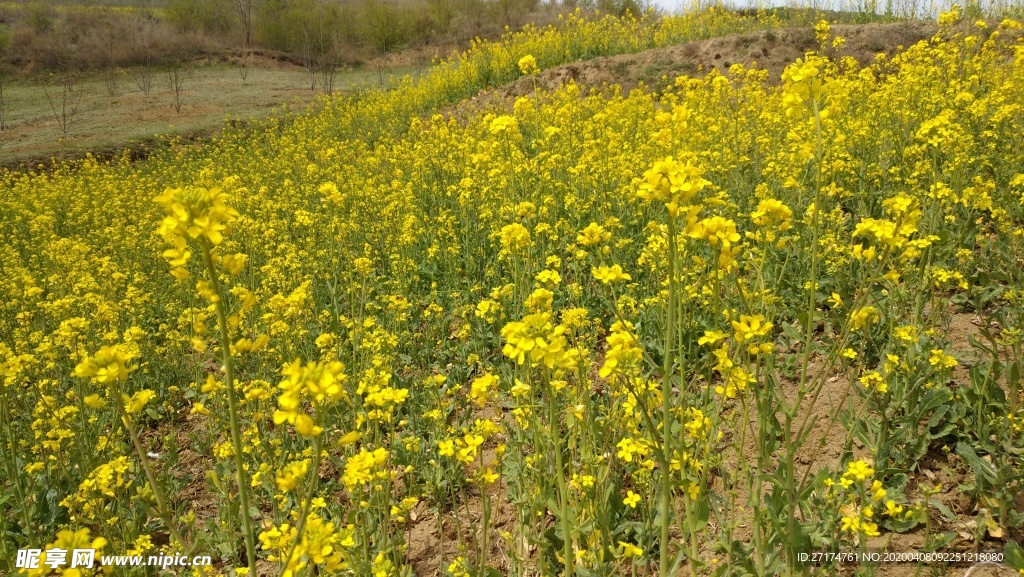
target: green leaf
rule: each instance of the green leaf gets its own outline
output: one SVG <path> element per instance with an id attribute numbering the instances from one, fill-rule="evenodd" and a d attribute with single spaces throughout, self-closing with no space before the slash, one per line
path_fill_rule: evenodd
<path id="1" fill-rule="evenodd" d="M 997 473 L 994 467 L 986 461 L 980 458 L 972 447 L 966 443 L 960 442 L 956 448 L 956 453 L 965 459 L 975 471 L 976 477 L 991 484 L 997 483 Z"/>
<path id="2" fill-rule="evenodd" d="M 941 422 L 943 418 L 949 410 L 949 405 L 944 405 L 937 408 L 935 412 L 932 415 L 928 422 L 928 428 L 933 429 Z"/>
<path id="3" fill-rule="evenodd" d="M 786 336 L 798 342 L 803 340 L 803 336 L 798 332 L 794 326 L 788 323 L 783 323 L 782 326 L 783 331 Z"/>
<path id="4" fill-rule="evenodd" d="M 894 518 L 890 521 L 891 529 L 897 533 L 904 533 L 919 526 L 920 521 L 915 517 L 908 519 L 901 516 L 898 518 Z"/>
<path id="5" fill-rule="evenodd" d="M 938 500 L 933 498 L 929 500 L 929 504 L 934 507 L 942 513 L 947 519 L 952 520 L 956 520 L 957 518 L 955 514 L 951 510 Z"/>
<path id="6" fill-rule="evenodd" d="M 1024 550 L 1016 542 L 1011 540 L 1006 542 L 1004 546 L 1004 562 L 1012 568 L 1019 571 L 1024 569 Z"/>
<path id="7" fill-rule="evenodd" d="M 671 567 L 670 574 L 675 575 L 678 571 L 684 558 L 688 557 L 686 553 L 685 549 L 680 549 L 677 553 L 675 558 Z"/>
<path id="8" fill-rule="evenodd" d="M 698 530 L 702 529 L 708 525 L 710 517 L 710 509 L 708 499 L 702 499 L 697 503 L 697 507 L 695 529 Z"/>
<path id="9" fill-rule="evenodd" d="M 581 525 L 576 526 L 573 532 L 580 535 L 585 535 L 593 532 L 596 526 L 595 519 L 591 518 L 585 523 Z"/>
<path id="10" fill-rule="evenodd" d="M 546 503 L 548 509 L 551 514 L 557 518 L 561 518 L 561 509 L 557 502 L 553 498 L 549 498 Z"/>
<path id="11" fill-rule="evenodd" d="M 821 467 L 815 476 L 800 492 L 797 497 L 798 500 L 803 501 L 809 499 L 811 494 L 815 488 L 820 486 L 823 481 L 829 474 L 829 470 L 823 467 Z"/>
<path id="12" fill-rule="evenodd" d="M 936 409 L 949 401 L 951 396 L 948 390 L 944 387 L 930 389 L 921 400 L 919 406 L 915 408 L 919 414 L 925 414 Z"/>
<path id="13" fill-rule="evenodd" d="M 909 480 L 907 473 L 900 472 L 895 474 L 889 478 L 885 485 L 894 490 L 899 491 L 903 490 Z"/>
<path id="14" fill-rule="evenodd" d="M 941 534 L 937 535 L 933 541 L 925 547 L 920 550 L 923 552 L 933 552 L 941 549 L 951 542 L 958 534 L 954 531 L 949 531 Z"/>
<path id="15" fill-rule="evenodd" d="M 146 412 L 149 417 L 154 420 L 159 420 L 160 416 L 155 410 L 151 408 L 146 408 Z"/>

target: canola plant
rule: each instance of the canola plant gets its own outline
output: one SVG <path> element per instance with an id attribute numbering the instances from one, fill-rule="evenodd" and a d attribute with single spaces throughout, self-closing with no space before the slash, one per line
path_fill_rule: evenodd
<path id="1" fill-rule="evenodd" d="M 767 575 L 836 570 L 801 564 L 800 552 L 877 549 L 894 536 L 914 535 L 924 550 L 953 546 L 950 516 L 974 523 L 974 550 L 999 549 L 1008 564 L 1021 563 L 1024 411 L 1020 383 L 1024 296 L 1024 49 L 1019 21 L 968 20 L 958 9 L 941 15 L 936 36 L 868 65 L 829 56 L 843 40 L 817 24 L 818 49 L 788 66 L 780 79 L 736 64 L 725 74 L 678 78 L 663 90 L 566 87 L 443 115 L 435 111 L 487 87 L 566 61 L 783 24 L 777 17 L 714 10 L 658 21 L 573 16 L 561 27 L 511 33 L 500 43 L 482 43 L 396 90 L 344 96 L 246 130 L 228 130 L 211 144 L 163 151 L 142 163 L 84 161 L 48 172 L 4 173 L 0 191 L 0 409 L 2 457 L 0 564 L 29 575 L 147 574 L 131 568 L 14 567 L 16 549 L 89 547 L 121 555 L 207 553 L 214 565 L 170 571 L 198 575 Z M 922 473 L 922 462 L 942 459 L 962 477 L 965 488 L 943 487 Z M 973 505 L 955 513 L 938 497 L 956 489 Z M 963 316 L 979 320 L 969 339 L 948 328 Z"/>

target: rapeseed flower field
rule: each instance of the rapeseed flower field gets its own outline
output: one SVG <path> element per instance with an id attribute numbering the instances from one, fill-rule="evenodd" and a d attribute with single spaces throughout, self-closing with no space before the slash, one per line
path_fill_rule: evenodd
<path id="1" fill-rule="evenodd" d="M 954 552 L 1024 570 L 1024 408 L 1020 382 L 1024 304 L 1024 38 L 1019 21 L 970 19 L 958 8 L 940 15 L 934 37 L 867 64 L 832 56 L 843 41 L 824 20 L 815 25 L 818 47 L 774 77 L 748 66 L 671 80 L 663 91 L 566 86 L 484 106 L 437 112 L 480 90 L 579 59 L 788 24 L 778 16 L 711 9 L 656 21 L 572 16 L 562 26 L 509 33 L 501 42 L 481 44 L 397 89 L 339 97 L 196 147 L 170 148 L 141 163 L 84 161 L 49 171 L 3 174 L 0 180 L 0 463 L 0 562 L 6 575 L 154 574 L 156 569 L 48 564 L 16 569 L 17 550 L 89 548 L 124 555 L 212 555 L 213 565 L 167 569 L 179 575 L 758 575 L 835 572 L 841 567 L 804 562 L 813 552 Z"/>

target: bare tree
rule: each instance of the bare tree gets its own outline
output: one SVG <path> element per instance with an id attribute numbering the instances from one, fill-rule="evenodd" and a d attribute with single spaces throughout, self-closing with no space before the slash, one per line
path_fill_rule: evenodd
<path id="1" fill-rule="evenodd" d="M 89 42 L 98 49 L 100 74 L 110 100 L 115 98 L 119 91 L 120 77 L 123 73 L 119 65 L 124 56 L 125 39 L 122 35 L 98 28 L 86 31 Z M 126 15 L 115 13 L 110 16 L 119 31 L 129 28 L 129 21 Z"/>
<path id="2" fill-rule="evenodd" d="M 0 64 L 0 131 L 6 130 L 7 126 L 7 108 L 5 95 L 4 91 L 6 83 L 7 83 L 8 75 L 6 68 L 1 62 Z"/>
<path id="3" fill-rule="evenodd" d="M 179 115 L 183 104 L 183 97 L 185 81 L 192 76 L 192 61 L 183 57 L 181 58 L 176 58 L 168 70 L 168 77 L 170 89 L 173 97 L 173 106 Z"/>
<path id="4" fill-rule="evenodd" d="M 73 71 L 65 69 L 60 76 L 60 92 L 59 97 L 50 93 L 50 89 L 44 86 L 44 91 L 54 117 L 62 133 L 62 137 L 66 138 L 72 127 L 73 120 L 77 113 L 82 96 L 82 91 L 76 85 L 76 79 Z"/>
<path id="5" fill-rule="evenodd" d="M 4 91 L 6 85 L 9 77 L 9 73 L 5 61 L 10 44 L 10 39 L 3 30 L 0 30 L 0 131 L 7 129 L 7 109 Z"/>
<path id="6" fill-rule="evenodd" d="M 457 9 L 462 15 L 463 20 L 470 25 L 469 31 L 471 36 L 476 36 L 482 34 L 487 16 L 488 5 L 482 0 L 458 0 L 457 5 Z M 566 0 L 568 5 L 577 0 Z"/>
<path id="7" fill-rule="evenodd" d="M 319 66 L 319 72 L 321 88 L 326 96 L 332 96 L 334 89 L 334 85 L 336 77 L 341 61 L 341 57 L 338 42 L 332 41 L 322 54 Z"/>
<path id="8" fill-rule="evenodd" d="M 241 28 L 244 40 L 244 47 L 247 49 L 251 47 L 254 28 L 254 22 L 253 18 L 257 0 L 230 0 L 233 10 Z"/>
<path id="9" fill-rule="evenodd" d="M 144 61 L 141 65 L 132 68 L 132 75 L 138 88 L 147 95 L 151 92 L 153 83 L 154 69 L 151 55 L 147 54 Z"/>
<path id="10" fill-rule="evenodd" d="M 318 74 L 320 78 L 320 83 L 323 93 L 329 96 L 333 94 L 336 76 L 343 59 L 343 40 L 338 29 L 333 26 L 321 24 L 318 28 L 320 50 L 317 65 Z"/>
<path id="11" fill-rule="evenodd" d="M 407 38 L 409 30 L 409 23 L 405 17 L 402 6 L 398 4 L 389 4 L 387 0 L 365 0 L 363 7 L 364 27 L 363 33 L 370 46 L 377 55 L 386 55 L 395 51 Z"/>
<path id="12" fill-rule="evenodd" d="M 119 89 L 119 82 L 122 71 L 121 69 L 112 65 L 109 65 L 104 68 L 103 79 L 109 97 L 113 98 L 117 96 Z"/>
<path id="13" fill-rule="evenodd" d="M 388 4 L 387 0 L 365 0 L 363 7 L 364 28 L 363 33 L 375 56 L 373 60 L 380 84 L 384 85 L 386 67 L 385 58 L 405 41 L 407 29 L 406 23 L 402 17 L 399 6 Z"/>
<path id="14" fill-rule="evenodd" d="M 249 69 L 249 62 L 250 54 L 246 53 L 241 59 L 239 64 L 238 71 L 243 82 L 245 85 L 247 82 L 250 70 Z"/>
<path id="15" fill-rule="evenodd" d="M 308 84 L 311 91 L 315 90 L 318 84 L 326 95 L 332 95 L 338 71 L 344 59 L 344 31 L 341 25 L 341 12 L 328 5 L 321 5 L 309 11 L 300 13 L 297 21 L 299 50 L 302 58 L 302 63 L 307 75 Z"/>
<path id="16" fill-rule="evenodd" d="M 377 72 L 379 83 L 382 87 L 385 83 L 385 72 L 388 70 L 385 59 L 386 53 L 377 58 L 373 60 L 373 65 L 376 72 Z"/>
<path id="17" fill-rule="evenodd" d="M 303 67 L 307 75 L 307 79 L 311 91 L 315 91 L 316 82 L 317 48 L 314 35 L 309 27 L 303 27 L 301 38 L 301 52 Z"/>
<path id="18" fill-rule="evenodd" d="M 132 22 L 132 41 L 134 49 L 138 56 L 139 63 L 131 68 L 131 74 L 140 91 L 148 95 L 152 89 L 154 72 L 155 32 L 151 23 L 141 14 L 134 14 L 131 16 Z"/>
<path id="19" fill-rule="evenodd" d="M 435 32 L 439 34 L 447 34 L 451 29 L 456 17 L 457 12 L 453 3 L 451 0 L 428 0 L 428 5 L 437 27 Z"/>
<path id="20" fill-rule="evenodd" d="M 57 73 L 56 77 L 59 83 L 59 95 L 56 94 L 56 88 L 52 94 L 50 88 L 44 86 L 44 91 L 52 113 L 62 133 L 62 139 L 67 137 L 71 130 L 73 121 L 77 113 L 83 92 L 77 85 L 77 71 L 75 61 L 75 51 L 72 47 L 67 29 L 62 25 L 55 35 L 53 47 Z"/>

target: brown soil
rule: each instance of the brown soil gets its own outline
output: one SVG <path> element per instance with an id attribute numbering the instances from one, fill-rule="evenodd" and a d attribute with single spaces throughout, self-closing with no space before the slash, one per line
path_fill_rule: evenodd
<path id="1" fill-rule="evenodd" d="M 571 82 L 588 89 L 616 86 L 627 92 L 639 87 L 658 88 L 680 76 L 701 77 L 714 70 L 722 74 L 735 64 L 767 70 L 770 83 L 777 84 L 785 67 L 808 52 L 819 49 L 812 28 L 787 28 L 731 35 L 648 50 L 640 53 L 597 58 L 573 63 L 545 70 L 532 77 L 525 77 L 495 89 L 484 90 L 470 100 L 442 109 L 441 113 L 459 116 L 473 110 L 508 107 L 513 99 L 531 94 L 536 89 L 554 90 Z M 836 25 L 832 27 L 832 34 L 847 40 L 841 48 L 827 50 L 827 56 L 836 59 L 852 56 L 861 66 L 873 62 L 879 53 L 891 56 L 920 41 L 932 37 L 938 29 L 933 22 L 912 21 L 890 24 Z"/>
<path id="2" fill-rule="evenodd" d="M 198 526 L 203 526 L 208 519 L 215 518 L 222 503 L 206 477 L 206 472 L 211 470 L 213 462 L 211 456 L 198 453 L 193 449 L 196 445 L 196 438 L 206 435 L 206 426 L 201 417 L 186 417 L 187 420 L 164 424 L 157 429 L 161 435 L 172 435 L 175 439 L 175 444 L 179 447 L 178 462 L 171 476 L 187 484 L 173 497 L 176 502 L 188 503 L 189 510 L 195 513 Z"/>
<path id="3" fill-rule="evenodd" d="M 445 575 L 441 563 L 445 562 L 444 567 L 460 554 L 472 559 L 478 555 L 478 550 L 474 549 L 474 544 L 480 542 L 484 510 L 484 499 L 477 485 L 472 485 L 463 493 L 461 502 L 455 504 L 450 510 L 439 512 L 433 505 L 422 502 L 413 510 L 407 530 L 406 541 L 408 545 L 406 560 L 412 567 L 415 575 L 425 577 Z M 501 480 L 487 488 L 487 495 L 490 501 L 490 511 L 488 539 L 488 565 L 508 574 L 511 568 L 504 539 L 500 536 L 500 532 L 514 533 L 517 516 L 516 508 L 509 499 L 508 487 Z M 496 445 L 508 441 L 500 433 L 488 441 L 481 450 L 482 461 L 489 464 L 497 462 Z M 486 407 L 475 412 L 475 418 L 495 420 L 496 417 L 512 421 L 509 414 L 500 415 L 493 407 Z"/>
<path id="4" fill-rule="evenodd" d="M 767 70 L 771 81 L 777 82 L 786 65 L 818 48 L 813 28 L 788 28 L 727 36 L 650 50 L 636 54 L 622 55 L 569 64 L 539 73 L 537 77 L 539 87 L 550 90 L 565 84 L 571 80 L 580 85 L 595 88 L 604 85 L 620 85 L 625 92 L 642 85 L 650 87 L 659 84 L 663 76 L 672 79 L 680 75 L 701 76 L 713 70 L 724 73 L 735 63 Z M 837 25 L 832 28 L 833 35 L 847 39 L 845 45 L 827 53 L 834 58 L 853 57 L 862 65 L 872 62 L 878 53 L 893 54 L 919 41 L 931 37 L 936 31 L 935 23 L 915 21 L 893 24 Z M 516 97 L 528 94 L 534 90 L 533 79 L 523 78 L 499 90 L 504 97 Z"/>
<path id="5" fill-rule="evenodd" d="M 483 523 L 483 497 L 474 490 L 456 508 L 441 515 L 443 535 L 439 532 L 438 514 L 423 502 L 414 511 L 417 515 L 416 519 L 411 520 L 406 537 L 408 545 L 406 560 L 412 567 L 415 575 L 426 577 L 443 575 L 442 561 L 445 568 L 459 553 L 473 560 L 479 553 L 474 548 L 474 543 L 478 543 L 482 536 L 480 529 Z M 491 505 L 488 538 L 488 565 L 507 573 L 511 567 L 506 551 L 506 544 L 498 532 L 515 533 L 516 509 L 508 499 L 506 486 L 497 484 L 488 489 Z"/>
<path id="6" fill-rule="evenodd" d="M 950 510 L 957 517 L 951 521 L 932 507 L 929 511 L 932 534 L 953 531 L 957 536 L 942 549 L 946 552 L 972 552 L 979 549 L 976 541 L 978 506 L 960 489 L 962 485 L 973 482 L 973 473 L 952 450 L 934 450 L 918 463 L 918 472 L 912 475 L 904 493 L 909 501 L 924 497 L 922 490 L 939 485 L 942 489 L 932 497 Z M 854 411 L 860 410 L 861 399 L 851 387 L 852 375 L 842 373 L 841 367 L 835 366 L 824 380 L 817 398 L 805 401 L 794 425 L 799 426 L 806 415 L 811 432 L 796 454 L 797 474 L 811 476 L 822 467 L 837 469 L 847 440 L 847 430 L 838 419 L 839 411 L 852 407 Z M 952 386 L 970 387 L 969 367 L 980 361 L 970 340 L 980 340 L 982 321 L 977 314 L 957 312 L 950 306 L 939 321 L 941 336 L 952 343 L 951 348 L 962 363 L 954 372 Z M 923 547 L 925 530 L 920 527 L 911 532 L 887 534 L 871 541 L 870 548 L 895 552 L 910 551 Z M 755 417 L 748 424 L 743 450 L 745 458 L 751 462 L 757 457 Z M 916 564 L 879 565 L 878 574 L 902 577 L 915 575 Z M 734 537 L 742 540 L 750 537 L 750 510 L 741 504 L 736 511 L 741 524 L 734 531 Z M 969 569 L 966 565 L 925 569 L 920 575 L 962 576 Z M 1013 575 L 1004 567 L 977 567 L 970 575 Z M 797 383 L 784 381 L 780 391 L 792 402 L 796 395 Z M 870 458 L 868 452 L 856 439 L 850 447 L 855 458 Z M 989 540 L 979 545 L 983 551 L 1002 551 L 1002 540 Z M 812 377 L 821 371 L 823 359 L 811 358 L 808 372 Z M 721 466 L 731 470 L 737 466 L 737 456 L 730 451 Z M 1018 530 L 1010 530 L 1007 538 L 1019 538 Z M 742 411 L 738 402 L 732 410 Z M 1024 494 L 1017 505 L 1024 506 Z M 707 557 L 714 557 L 713 553 L 705 551 Z M 841 570 L 843 574 L 853 572 Z"/>

